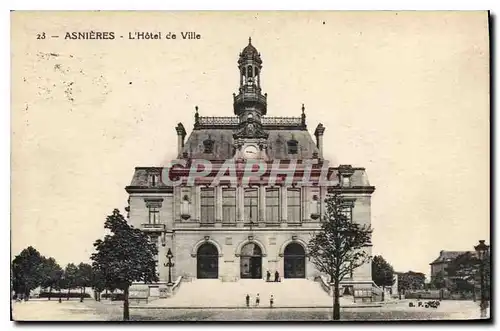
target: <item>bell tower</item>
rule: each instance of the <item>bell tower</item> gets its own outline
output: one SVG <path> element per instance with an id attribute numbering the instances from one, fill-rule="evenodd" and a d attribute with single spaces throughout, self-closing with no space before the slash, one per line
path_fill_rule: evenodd
<path id="1" fill-rule="evenodd" d="M 264 153 L 267 146 L 267 141 L 268 133 L 263 130 L 261 121 L 261 117 L 267 113 L 267 94 L 262 95 L 261 82 L 261 76 L 262 62 L 260 54 L 252 44 L 251 38 L 249 38 L 249 43 L 239 55 L 238 64 L 240 79 L 239 94 L 233 94 L 234 104 L 234 114 L 238 116 L 239 120 L 238 128 L 234 134 L 235 141 L 237 150 L 241 150 L 242 146 L 252 142 L 254 146 L 258 146 L 260 151 L 258 154 Z"/>
<path id="2" fill-rule="evenodd" d="M 240 85 L 238 95 L 234 95 L 234 114 L 240 117 L 240 121 L 245 120 L 249 113 L 252 113 L 253 117 L 256 121 L 260 121 L 260 115 L 266 115 L 267 109 L 267 94 L 262 95 L 261 84 L 261 76 L 262 62 L 260 54 L 251 42 L 251 38 L 249 38 L 249 43 L 239 55 L 238 65 L 240 76 Z"/>

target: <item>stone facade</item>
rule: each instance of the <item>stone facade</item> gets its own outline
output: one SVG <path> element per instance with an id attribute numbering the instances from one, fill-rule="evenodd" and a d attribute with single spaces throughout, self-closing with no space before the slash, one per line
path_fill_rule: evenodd
<path id="1" fill-rule="evenodd" d="M 323 156 L 323 136 L 325 129 L 321 123 L 316 128 L 314 141 L 307 130 L 304 105 L 301 115 L 296 117 L 267 117 L 267 95 L 261 95 L 260 80 L 261 56 L 250 42 L 240 55 L 239 61 L 240 83 L 239 93 L 234 95 L 234 117 L 201 117 L 196 106 L 194 129 L 185 142 L 186 131 L 180 122 L 176 128 L 178 139 L 178 158 L 165 167 L 137 167 L 130 184 L 126 189 L 129 194 L 128 220 L 130 224 L 150 234 L 158 243 L 158 269 L 160 290 L 154 293 L 164 293 L 163 288 L 169 279 L 166 254 L 170 248 L 175 265 L 171 269 L 171 282 L 182 276 L 184 282 L 200 278 L 217 278 L 223 281 L 237 281 L 241 278 L 265 278 L 268 270 L 274 278 L 276 270 L 281 277 L 314 279 L 320 275 L 308 258 L 307 243 L 312 233 L 320 228 L 325 209 L 324 199 L 329 192 L 339 192 L 351 199 L 350 216 L 354 222 L 370 225 L 371 195 L 375 188 L 370 185 L 364 168 L 343 165 L 331 168 Z M 314 183 L 309 184 L 294 180 L 289 182 L 278 176 L 274 182 L 268 181 L 273 175 L 267 172 L 259 173 L 245 182 L 239 175 L 249 160 L 257 160 L 269 166 L 278 159 L 287 168 L 293 167 L 294 176 L 309 169 Z M 200 160 L 211 161 L 211 172 L 197 177 L 190 183 L 172 185 L 174 178 L 187 174 L 187 170 L 173 171 L 175 163 L 191 166 Z M 359 289 L 372 287 L 371 265 L 367 263 L 353 272 L 343 283 Z M 215 174 L 223 170 L 228 160 L 233 162 L 235 173 L 213 185 Z M 326 167 L 329 185 L 323 185 L 317 180 Z M 365 250 L 371 255 L 371 246 L 366 246 Z M 306 160 L 313 163 L 310 169 Z"/>

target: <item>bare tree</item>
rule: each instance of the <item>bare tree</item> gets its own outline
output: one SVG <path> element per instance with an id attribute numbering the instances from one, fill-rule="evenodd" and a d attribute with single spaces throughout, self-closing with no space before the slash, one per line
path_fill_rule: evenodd
<path id="1" fill-rule="evenodd" d="M 347 200 L 339 194 L 336 193 L 328 196 L 325 200 L 326 206 L 326 212 L 322 220 L 323 221 L 321 229 L 315 233 L 310 241 L 308 246 L 312 262 L 318 270 L 330 276 L 334 289 L 333 319 L 336 320 L 340 319 L 339 288 L 341 280 L 347 275 L 351 274 L 353 270 L 368 262 L 371 258 L 362 248 L 371 243 L 371 235 L 372 231 L 369 225 L 361 225 L 351 221 L 350 212 L 351 208 L 348 205 Z"/>

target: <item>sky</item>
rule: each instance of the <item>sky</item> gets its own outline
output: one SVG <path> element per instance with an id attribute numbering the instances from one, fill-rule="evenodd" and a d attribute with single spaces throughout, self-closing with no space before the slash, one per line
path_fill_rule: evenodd
<path id="1" fill-rule="evenodd" d="M 12 69 L 12 142 L 11 237 L 12 256 L 31 244 L 44 255 L 55 257 L 60 264 L 88 262 L 95 240 L 102 237 L 105 217 L 115 208 L 123 209 L 128 202 L 124 187 L 129 184 L 136 166 L 160 166 L 175 157 L 177 143 L 176 124 L 181 121 L 190 134 L 194 120 L 194 107 L 198 105 L 201 116 L 233 116 L 232 93 L 237 92 L 239 80 L 237 65 L 238 54 L 247 45 L 249 36 L 263 58 L 261 85 L 268 98 L 268 116 L 299 116 L 304 102 L 308 128 L 312 135 L 318 122 L 325 126 L 324 156 L 333 163 L 365 167 L 371 184 L 376 187 L 372 200 L 373 254 L 381 255 L 399 271 L 430 272 L 429 263 L 438 256 L 440 250 L 471 250 L 480 238 L 489 242 L 490 207 L 489 197 L 489 57 L 487 12 L 219 12 L 23 13 L 12 13 L 11 39 Z M 74 31 L 115 32 L 114 40 L 66 40 L 65 33 Z M 176 33 L 176 40 L 128 40 L 128 33 L 158 31 Z M 183 41 L 181 34 L 184 30 L 201 34 L 201 39 Z M 46 39 L 36 39 L 44 31 Z"/>

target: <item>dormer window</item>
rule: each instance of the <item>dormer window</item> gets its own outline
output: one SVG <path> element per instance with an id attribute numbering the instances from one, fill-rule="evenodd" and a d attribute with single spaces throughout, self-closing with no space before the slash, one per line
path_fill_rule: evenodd
<path id="1" fill-rule="evenodd" d="M 206 139 L 208 140 L 203 141 L 204 149 L 204 153 L 208 153 L 209 154 L 213 153 L 213 151 L 214 141 L 210 139 Z"/>
<path id="2" fill-rule="evenodd" d="M 298 141 L 294 140 L 290 140 L 287 142 L 288 148 L 288 154 L 297 154 L 298 152 Z"/>

